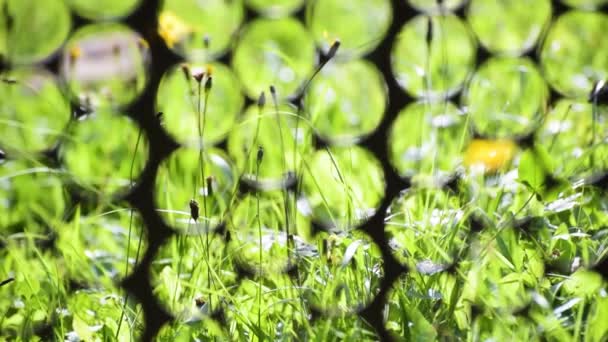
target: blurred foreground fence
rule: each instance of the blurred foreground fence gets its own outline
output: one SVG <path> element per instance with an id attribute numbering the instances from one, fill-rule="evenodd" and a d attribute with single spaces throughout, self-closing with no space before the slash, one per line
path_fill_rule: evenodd
<path id="1" fill-rule="evenodd" d="M 298 248 L 298 227 L 288 218 L 311 217 L 312 235 L 327 230 L 364 232 L 381 249 L 378 286 L 354 312 L 372 326 L 381 339 L 392 339 L 386 324 L 386 303 L 391 289 L 406 272 L 458 274 L 460 261 L 478 254 L 470 249 L 480 231 L 508 228 L 531 235 L 545 211 L 561 212 L 570 202 L 543 202 L 541 196 L 568 182 L 572 189 L 591 187 L 605 204 L 608 179 L 608 90 L 601 83 L 608 78 L 608 22 L 603 1 L 457 1 L 309 1 L 287 19 L 263 19 L 288 15 L 291 8 L 271 7 L 258 13 L 238 1 L 201 1 L 213 9 L 189 14 L 201 16 L 201 28 L 186 25 L 189 13 L 170 1 L 145 0 L 122 20 L 92 28 L 95 9 L 81 9 L 70 19 L 55 13 L 45 28 L 36 26 L 37 10 L 30 19 L 17 11 L 25 5 L 5 0 L 1 24 L 5 27 L 2 71 L 0 147 L 5 161 L 38 160 L 59 173 L 66 172 L 82 178 L 62 184 L 70 191 L 70 204 L 127 203 L 137 212 L 145 227 L 146 249 L 133 271 L 120 283 L 143 307 L 145 322 L 144 340 L 151 340 L 172 316 L 157 298 L 150 280 L 156 253 L 176 234 L 201 234 L 190 230 L 197 218 L 216 228 L 213 234 L 232 241 L 246 238 L 234 233 L 228 218 L 234 210 L 233 197 L 221 192 L 236 186 L 240 197 L 279 189 L 287 199 L 283 207 L 286 216 L 276 222 L 279 232 L 271 236 L 294 253 L 322 256 L 324 251 L 311 247 Z M 445 248 L 446 258 L 422 258 L 404 251 L 417 236 L 401 235 L 389 216 L 407 204 L 408 196 L 426 186 L 445 190 L 446 196 L 471 195 L 476 180 L 463 168 L 480 162 L 497 188 L 510 176 L 499 172 L 513 150 L 521 150 L 519 180 L 527 156 L 536 163 L 549 156 L 552 166 L 538 165 L 540 182 L 508 183 L 517 188 L 509 198 L 493 202 L 478 194 L 467 199 L 485 210 L 457 214 L 457 249 Z M 28 78 L 32 89 L 42 89 L 51 77 L 41 72 L 32 77 L 22 66 L 42 61 L 60 80 L 70 104 L 44 103 L 23 110 L 59 113 L 56 118 L 9 116 L 7 107 L 21 78 Z M 178 200 L 159 179 L 164 163 L 182 149 L 200 145 L 199 138 L 205 148 L 215 145 L 207 173 L 181 183 L 182 188 L 203 188 Z M 255 256 L 244 255 L 245 262 L 237 268 L 239 282 L 264 268 L 298 278 L 304 267 L 288 259 L 282 265 L 256 264 Z M 28 32 L 28 24 L 63 38 L 45 51 L 33 37 L 29 47 L 23 34 L 11 39 L 11 32 Z M 118 117 L 83 129 L 88 114 L 107 115 L 118 108 L 135 122 L 144 134 L 124 129 L 130 123 Z M 255 122 L 262 90 L 270 121 L 261 128 L 266 137 L 257 142 L 259 126 L 245 126 L 246 119 Z M 302 95 L 304 82 L 313 75 L 316 65 L 324 64 L 335 38 L 341 42 L 338 52 Z M 127 153 L 117 154 L 112 162 L 83 170 L 82 164 L 94 165 L 97 155 L 126 146 Z M 608 279 L 608 260 L 605 253 L 584 266 Z M 13 195 L 7 192 L 1 229 L 14 234 L 16 220 L 8 219 Z M 541 272 L 570 275 L 578 266 L 547 262 Z M 170 199 L 181 202 L 173 208 L 181 220 L 157 209 Z M 215 192 L 228 198 L 212 202 L 214 212 L 206 214 L 207 198 Z M 212 317 L 225 324 L 228 307 L 218 306 Z M 308 165 L 300 161 L 299 153 L 317 151 Z M 472 317 L 483 313 L 483 303 L 473 303 L 470 308 Z M 273 117 L 275 97 L 287 119 Z M 36 134 L 24 133 L 13 122 L 32 125 Z M 334 165 L 353 163 L 348 172 L 335 174 Z M 66 207 L 56 209 L 66 221 L 75 214 Z M 236 167 L 222 169 L 221 159 L 235 159 Z M 45 58 L 62 45 L 69 32 L 75 32 L 56 56 Z M 179 183 L 180 172 L 166 173 L 163 178 Z M 321 309 L 310 307 L 312 319 L 325 315 Z M 73 137 L 77 135 L 97 147 L 89 149 Z M 535 245 L 541 254 L 552 253 L 547 246 Z M 201 132 L 200 117 L 205 116 L 207 131 Z M 244 105 L 252 106 L 242 118 L 240 112 Z M 261 43 L 268 35 L 275 45 Z M 281 225 L 293 231 L 281 235 Z M 10 180 L 0 178 L 11 192 Z M 23 204 L 36 213 L 36 204 Z M 281 123 L 292 131 L 284 134 Z M 440 217 L 438 225 L 450 225 Z M 190 198 L 204 198 L 191 204 Z"/>

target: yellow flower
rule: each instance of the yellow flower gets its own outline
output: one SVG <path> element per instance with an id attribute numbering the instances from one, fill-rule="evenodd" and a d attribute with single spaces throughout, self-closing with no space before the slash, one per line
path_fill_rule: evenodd
<path id="1" fill-rule="evenodd" d="M 73 63 L 82 55 L 82 51 L 80 47 L 78 46 L 73 46 L 73 47 L 69 49 L 69 54 L 70 62 Z"/>
<path id="2" fill-rule="evenodd" d="M 513 158 L 517 148 L 517 145 L 512 140 L 504 139 L 491 140 L 487 139 L 475 139 L 469 145 L 465 153 L 464 164 L 469 167 L 474 166 L 483 166 L 486 173 L 496 172 L 508 166 Z"/>
<path id="3" fill-rule="evenodd" d="M 208 64 L 207 64 L 205 68 L 205 72 L 207 76 L 212 76 L 213 72 L 213 66 Z"/>
<path id="4" fill-rule="evenodd" d="M 159 17 L 159 23 L 158 32 L 165 42 L 170 49 L 182 40 L 193 31 L 191 27 L 183 21 L 171 11 L 162 11 Z"/>

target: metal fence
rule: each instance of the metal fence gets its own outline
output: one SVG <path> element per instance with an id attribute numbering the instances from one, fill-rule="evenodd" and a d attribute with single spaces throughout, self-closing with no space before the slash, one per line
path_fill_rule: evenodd
<path id="1" fill-rule="evenodd" d="M 154 199 L 155 179 L 162 162 L 178 149 L 180 145 L 163 126 L 163 116 L 157 115 L 156 94 L 163 74 L 184 60 L 172 52 L 157 32 L 160 0 L 146 0 L 130 15 L 121 21 L 145 38 L 150 54 L 147 82 L 142 94 L 125 110 L 143 131 L 149 145 L 149 155 L 143 171 L 133 187 L 121 198 L 115 198 L 116 203 L 124 199 L 141 215 L 145 228 L 148 247 L 140 262 L 129 276 L 123 281 L 122 286 L 141 303 L 145 314 L 145 331 L 142 340 L 152 340 L 162 326 L 173 318 L 164 307 L 158 303 L 150 283 L 150 269 L 155 254 L 168 239 L 176 234 L 159 213 Z M 399 173 L 391 162 L 389 138 L 391 127 L 402 110 L 417 99 L 402 89 L 394 75 L 392 53 L 402 27 L 421 13 L 403 0 L 392 0 L 392 19 L 387 33 L 364 58 L 374 64 L 381 72 L 387 85 L 388 103 L 381 120 L 372 133 L 358 140 L 358 145 L 370 150 L 380 163 L 384 173 L 385 189 L 383 199 L 375 212 L 357 229 L 367 234 L 381 249 L 383 273 L 379 291 L 371 302 L 363 308 L 357 314 L 372 326 L 382 340 L 391 340 L 391 335 L 387 330 L 383 321 L 386 300 L 390 290 L 399 277 L 412 271 L 397 260 L 389 244 L 389 238 L 384 230 L 386 213 L 392 202 L 405 189 L 412 187 L 411 178 Z M 505 137 L 513 140 L 523 149 L 533 147 L 538 139 L 536 130 L 542 122 L 531 124 L 533 131 L 508 131 Z M 608 181 L 608 175 L 599 170 L 585 176 L 585 183 L 605 189 Z M 484 45 L 476 45 L 474 62 L 478 67 L 493 55 Z M 62 168 L 57 146 L 42 153 L 56 169 Z M 486 222 L 471 215 L 469 234 L 474 235 L 485 229 Z M 537 65 L 541 65 L 539 44 L 535 43 L 524 53 Z M 73 99 L 71 120 L 74 121 L 87 111 L 87 107 Z M 459 173 L 455 172 L 447 176 L 443 186 L 458 191 Z M 526 232 L 534 217 L 528 216 L 513 222 L 513 228 Z M 570 9 L 560 1 L 553 1 L 553 21 Z M 591 267 L 608 281 L 608 259 Z M 66 71 L 61 69 L 62 61 L 57 57 L 47 62 L 47 66 L 57 74 Z M 245 179 L 239 187 L 241 192 L 254 192 L 263 191 L 251 186 Z M 73 22 L 76 29 L 90 23 L 86 18 L 74 17 Z M 333 144 L 318 136 L 314 138 L 317 149 Z M 491 129 L 479 128 L 473 135 L 479 138 L 492 134 Z M 590 102 L 606 101 L 600 91 L 590 95 Z M 554 103 L 564 96 L 551 89 L 549 102 Z M 453 13 L 463 18 L 470 3 L 456 9 Z M 245 22 L 255 19 L 260 15 L 247 9 Z M 457 259 L 453 264 L 445 267 L 441 272 L 454 272 L 458 266 Z M 297 178 L 287 189 L 290 194 L 299 190 Z M 432 23 L 429 19 L 426 41 L 432 42 Z M 103 76 L 104 70 L 90 70 L 86 77 L 95 78 L 97 73 Z M 301 20 L 305 20 L 304 10 L 300 10 L 293 15 Z M 313 230 L 317 232 L 325 230 L 321 225 L 313 222 Z M 218 60 L 227 63 L 231 59 L 230 52 Z M 224 316 L 221 310 L 212 316 L 221 321 Z M 0 71 L 9 70 L 11 66 L 6 60 Z M 300 106 L 303 96 L 299 96 L 291 101 Z M 243 268 L 241 277 L 251 277 L 251 273 Z M 328 50 L 324 50 L 320 61 L 325 62 Z M 462 87 L 457 87 L 450 96 L 456 96 Z M 313 318 L 324 314 L 314 310 Z M 123 38 L 117 37 L 115 41 L 121 44 Z M 133 70 L 128 62 L 125 70 Z M 225 237 L 225 231 L 220 230 L 218 234 Z M 490 17 L 481 20 L 491 21 L 495 19 Z M 295 277 L 296 272 L 289 272 L 290 276 Z M 248 103 L 254 103 L 256 99 L 250 99 Z M 88 67 L 83 66 L 84 73 Z"/>

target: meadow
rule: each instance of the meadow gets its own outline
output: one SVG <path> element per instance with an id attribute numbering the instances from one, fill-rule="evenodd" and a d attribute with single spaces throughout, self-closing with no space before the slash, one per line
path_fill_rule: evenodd
<path id="1" fill-rule="evenodd" d="M 519 3 L 494 0 L 354 0 L 231 0 L 99 1 L 73 0 L 0 0 L 0 341 L 268 341 L 434 341 L 608 341 L 608 37 L 608 19 L 605 0 L 523 0 Z"/>

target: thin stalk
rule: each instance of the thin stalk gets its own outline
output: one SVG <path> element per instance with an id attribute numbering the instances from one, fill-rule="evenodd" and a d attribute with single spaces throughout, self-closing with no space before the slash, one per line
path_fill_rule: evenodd
<path id="1" fill-rule="evenodd" d="M 197 122 L 199 137 L 199 157 L 198 164 L 201 171 L 201 178 L 195 189 L 199 189 L 199 185 L 205 184 L 206 175 L 205 168 L 205 162 L 203 156 L 203 149 L 204 144 L 203 139 L 206 125 L 206 121 L 208 104 L 208 100 L 211 80 L 209 75 L 205 86 L 204 103 L 204 107 L 201 116 L 201 100 L 202 80 L 198 81 L 197 112 Z M 207 287 L 211 289 L 210 262 L 209 264 L 210 256 L 209 225 L 208 215 L 207 196 L 210 190 L 207 187 L 202 197 L 204 218 L 203 219 L 203 230 L 205 234 L 205 244 L 207 263 Z M 208 299 L 210 308 L 212 304 L 211 296 Z"/>
<path id="2" fill-rule="evenodd" d="M 547 152 L 551 153 L 551 152 L 553 149 L 557 139 L 557 137 L 560 133 L 563 122 L 566 120 L 570 113 L 572 108 L 572 104 L 570 104 L 567 109 L 560 121 L 558 129 L 558 132 L 553 136 L 549 147 L 547 151 Z"/>
<path id="3" fill-rule="evenodd" d="M 593 98 L 592 113 L 592 137 L 591 146 L 595 146 L 596 140 L 596 126 L 598 115 L 598 104 L 597 100 L 598 96 L 594 94 Z M 590 165 L 592 169 L 595 165 L 595 160 L 593 152 L 590 156 Z"/>
<path id="4" fill-rule="evenodd" d="M 133 216 L 133 208 L 130 209 L 129 228 L 127 242 L 127 247 L 125 267 L 125 276 L 128 275 L 129 269 L 129 259 L 131 238 L 132 234 Z M 131 162 L 130 169 L 130 186 L 133 187 L 133 172 L 136 154 L 138 150 L 141 139 L 142 134 L 142 130 L 140 126 L 138 136 L 136 141 L 135 148 Z M 115 337 L 117 340 L 118 338 L 124 316 L 127 303 L 130 295 L 126 292 L 123 298 L 123 305 L 120 318 L 118 324 Z M 135 264 L 137 264 L 138 260 L 142 237 L 140 233 L 138 247 L 136 253 L 136 257 Z"/>
<path id="5" fill-rule="evenodd" d="M 302 88 L 302 94 L 305 94 L 312 81 L 323 68 L 336 54 L 340 46 L 340 41 L 336 39 L 324 59 L 315 70 Z M 297 168 L 298 137 L 302 105 L 299 105 L 296 120 L 294 143 L 293 164 L 294 169 Z M 296 211 L 298 197 L 301 192 L 301 182 L 296 182 L 296 189 L 293 195 L 293 205 L 294 211 Z M 298 283 L 298 288 L 300 288 L 302 281 L 298 267 L 296 267 L 296 275 Z M 298 180 L 298 174 L 302 174 L 305 163 L 301 163 L 303 164 L 300 168 L 299 172 L 295 169 L 295 176 Z M 304 304 L 304 297 L 301 293 L 300 298 L 301 306 L 306 314 L 306 308 Z M 294 229 L 297 233 L 297 218 L 294 214 Z M 287 243 L 288 253 L 289 253 L 289 234 L 287 237 Z M 289 263 L 289 254 L 288 255 L 288 265 Z"/>
<path id="6" fill-rule="evenodd" d="M 263 256 L 262 233 L 260 211 L 260 203 L 259 192 L 256 192 L 256 207 L 258 228 L 259 240 L 259 259 L 260 275 L 263 267 Z M 258 328 L 261 329 L 261 322 L 262 288 L 262 283 L 261 278 L 258 283 Z M 260 151 L 263 151 L 258 149 L 258 154 L 256 172 L 256 182 L 258 181 L 259 173 L 259 168 L 262 160 Z"/>
<path id="7" fill-rule="evenodd" d="M 260 120 L 262 116 L 262 111 L 265 104 L 265 96 L 263 91 L 259 96 L 257 105 L 258 109 L 258 114 L 256 118 L 256 131 L 254 137 L 252 141 L 251 146 L 256 146 L 258 140 L 260 128 Z M 239 172 L 238 177 L 241 180 L 250 170 L 250 162 L 254 148 L 250 148 L 247 152 L 248 155 L 246 161 Z M 235 187 L 231 195 L 229 202 L 228 208 L 230 208 L 234 202 L 237 197 L 237 194 L 239 190 L 238 187 Z M 233 219 L 232 215 L 229 215 L 230 210 L 228 209 L 223 215 L 222 220 L 226 219 L 230 221 L 231 224 L 233 224 Z M 260 182 L 257 178 L 255 182 Z"/>
<path id="8" fill-rule="evenodd" d="M 279 140 L 280 148 L 282 159 L 282 166 L 284 171 L 287 171 L 287 167 L 284 142 L 283 135 L 283 131 L 281 121 L 279 114 L 279 110 L 278 103 L 275 90 L 272 85 L 270 89 L 272 95 L 275 111 L 275 115 L 277 124 L 279 131 Z M 282 192 L 284 209 L 285 219 L 285 229 L 286 239 L 288 268 L 291 264 L 290 241 L 290 228 L 289 211 L 288 207 L 289 203 L 289 198 L 287 189 L 284 187 L 282 187 Z"/>

